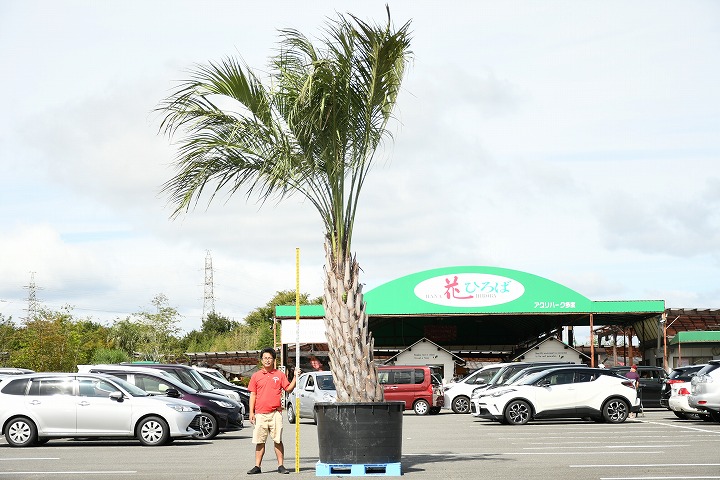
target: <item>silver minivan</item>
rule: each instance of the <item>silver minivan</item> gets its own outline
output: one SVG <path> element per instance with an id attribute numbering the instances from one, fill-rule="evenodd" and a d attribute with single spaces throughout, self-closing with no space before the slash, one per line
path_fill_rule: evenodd
<path id="1" fill-rule="evenodd" d="M 299 378 L 296 387 L 287 397 L 285 402 L 287 413 L 288 422 L 292 424 L 296 422 L 296 417 L 313 419 L 313 423 L 317 423 L 317 419 L 315 415 L 314 405 L 319 402 L 336 402 L 336 389 L 331 371 L 313 371 L 315 372 L 303 373 Z M 299 415 L 296 415 L 296 393 L 299 400 Z"/>

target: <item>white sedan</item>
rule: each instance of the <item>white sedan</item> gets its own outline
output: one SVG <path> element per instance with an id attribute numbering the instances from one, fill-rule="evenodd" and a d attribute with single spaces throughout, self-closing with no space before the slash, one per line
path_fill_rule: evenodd
<path id="1" fill-rule="evenodd" d="M 200 413 L 200 408 L 195 404 L 179 399 L 162 396 L 151 396 L 146 392 L 117 378 L 99 374 L 35 373 L 15 376 L 0 383 L 0 426 L 8 444 L 13 447 L 26 447 L 43 444 L 52 438 L 85 437 L 91 438 L 112 437 L 136 438 L 145 446 L 163 445 L 179 437 L 189 437 L 198 432 L 190 425 Z"/>
<path id="2" fill-rule="evenodd" d="M 640 402 L 632 382 L 626 378 L 607 370 L 584 367 L 572 368 L 565 367 L 546 370 L 529 376 L 518 384 L 498 388 L 473 398 L 471 412 L 474 416 L 495 420 L 505 424 L 522 425 L 532 419 L 547 418 L 585 418 L 612 423 L 620 423 L 625 421 L 630 413 L 640 411 Z"/>

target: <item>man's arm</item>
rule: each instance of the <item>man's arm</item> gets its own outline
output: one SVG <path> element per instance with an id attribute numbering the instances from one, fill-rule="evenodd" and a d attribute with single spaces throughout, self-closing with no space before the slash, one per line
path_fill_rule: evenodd
<path id="1" fill-rule="evenodd" d="M 256 392 L 252 392 L 250 393 L 249 404 L 249 421 L 254 424 L 255 418 L 255 411 L 254 413 L 256 397 Z"/>
<path id="2" fill-rule="evenodd" d="M 301 372 L 300 368 L 295 368 L 294 371 L 293 379 L 285 389 L 285 391 L 289 393 L 293 391 L 296 385 L 296 381 Z"/>

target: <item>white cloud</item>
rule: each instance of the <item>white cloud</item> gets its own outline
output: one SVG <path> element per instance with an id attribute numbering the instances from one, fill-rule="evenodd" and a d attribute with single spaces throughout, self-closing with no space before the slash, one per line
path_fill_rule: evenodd
<path id="1" fill-rule="evenodd" d="M 433 3 L 399 2 L 390 6 L 396 23 L 412 17 L 414 58 L 399 101 L 394 141 L 380 155 L 362 196 L 354 243 L 368 288 L 416 271 L 452 265 L 490 265 L 524 270 L 560 282 L 593 299 L 664 299 L 673 307 L 718 307 L 718 162 L 717 111 L 720 104 L 720 69 L 712 62 L 720 42 L 714 23 L 719 7 L 711 3 L 603 2 L 519 2 L 463 2 L 441 10 Z M 384 21 L 384 2 L 318 1 L 311 6 L 287 1 L 243 6 L 220 2 L 151 2 L 140 10 L 128 3 L 108 1 L 91 9 L 86 1 L 42 2 L 12 0 L 0 6 L 0 62 L 14 73 L 0 78 L 7 104 L 0 115 L 0 217 L 2 228 L 0 271 L 0 313 L 21 316 L 31 270 L 47 302 L 70 303 L 90 315 L 110 319 L 149 307 L 152 296 L 163 292 L 182 313 L 186 329 L 197 326 L 202 309 L 205 251 L 213 252 L 216 309 L 237 319 L 268 301 L 275 291 L 295 288 L 295 247 L 301 248 L 302 290 L 319 296 L 323 263 L 322 230 L 317 213 L 299 197 L 261 206 L 241 195 L 204 205 L 174 221 L 159 188 L 170 178 L 174 146 L 158 132 L 159 119 L 152 111 L 194 64 L 239 54 L 254 68 L 265 70 L 281 27 L 291 26 L 316 37 L 326 17 L 347 11 Z"/>

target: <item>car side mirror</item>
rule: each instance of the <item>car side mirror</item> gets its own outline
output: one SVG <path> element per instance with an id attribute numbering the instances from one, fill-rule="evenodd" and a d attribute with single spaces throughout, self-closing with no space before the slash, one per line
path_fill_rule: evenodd
<path id="1" fill-rule="evenodd" d="M 315 391 L 315 386 L 313 385 L 309 385 L 307 386 L 306 386 L 305 390 L 308 391 Z"/>
<path id="2" fill-rule="evenodd" d="M 541 380 L 537 385 L 541 387 L 549 387 L 550 385 L 550 381 L 548 380 Z"/>
<path id="3" fill-rule="evenodd" d="M 118 402 L 118 403 L 122 403 L 124 399 L 122 392 L 116 391 L 111 393 L 110 393 L 109 397 L 110 399 Z"/>
<path id="4" fill-rule="evenodd" d="M 170 388 L 165 391 L 165 395 L 169 397 L 175 398 L 179 398 L 180 397 L 180 393 L 177 389 L 171 388 Z"/>

